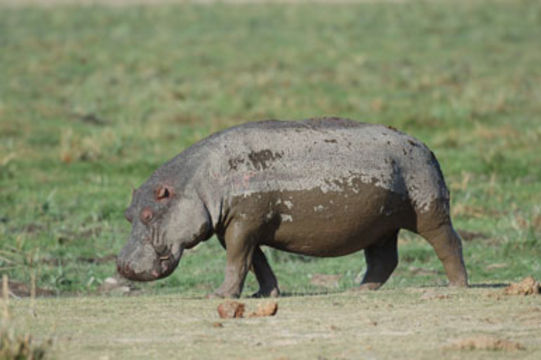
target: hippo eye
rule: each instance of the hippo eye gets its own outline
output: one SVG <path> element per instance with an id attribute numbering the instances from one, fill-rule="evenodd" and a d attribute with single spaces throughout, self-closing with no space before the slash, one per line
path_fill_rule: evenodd
<path id="1" fill-rule="evenodd" d="M 157 200 L 161 200 L 166 199 L 170 197 L 172 192 L 169 187 L 165 186 L 161 186 L 157 191 L 156 194 L 156 198 Z"/>

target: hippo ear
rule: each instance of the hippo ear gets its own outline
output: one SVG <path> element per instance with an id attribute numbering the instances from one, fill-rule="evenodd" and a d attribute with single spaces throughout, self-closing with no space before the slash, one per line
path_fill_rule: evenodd
<path id="1" fill-rule="evenodd" d="M 156 200 L 162 200 L 167 199 L 171 197 L 173 193 L 172 188 L 166 185 L 162 185 L 158 187 L 156 191 Z"/>

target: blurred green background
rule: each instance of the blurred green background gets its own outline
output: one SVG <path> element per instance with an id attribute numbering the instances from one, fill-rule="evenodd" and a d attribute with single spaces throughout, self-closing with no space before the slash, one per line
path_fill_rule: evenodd
<path id="1" fill-rule="evenodd" d="M 122 218 L 133 188 L 139 186 L 156 168 L 182 150 L 215 131 L 244 122 L 271 118 L 294 119 L 331 115 L 394 126 L 424 141 L 436 153 L 451 191 L 453 218 L 464 239 L 465 259 L 473 284 L 508 282 L 528 275 L 541 276 L 541 1 L 406 1 L 347 4 L 189 4 L 141 6 L 0 6 L 0 271 L 27 285 L 35 272 L 38 286 L 60 294 L 94 293 L 106 277 L 115 275 L 114 256 L 126 240 L 130 225 Z M 295 294 L 341 291 L 356 285 L 365 268 L 363 253 L 332 259 L 315 259 L 265 249 L 284 293 Z M 225 254 L 214 238 L 184 255 L 177 271 L 163 281 L 139 285 L 144 291 L 181 293 L 201 297 L 222 283 Z M 441 265 L 431 247 L 417 236 L 402 232 L 399 245 L 400 265 L 386 287 L 433 286 L 447 283 Z M 254 277 L 250 274 L 244 294 L 257 289 Z M 337 276 L 323 284 L 313 280 L 320 274 Z"/>

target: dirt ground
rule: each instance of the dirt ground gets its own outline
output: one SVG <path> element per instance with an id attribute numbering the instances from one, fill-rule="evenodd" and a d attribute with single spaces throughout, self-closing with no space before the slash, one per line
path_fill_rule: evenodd
<path id="1" fill-rule="evenodd" d="M 216 310 L 222 300 L 190 299 L 174 296 L 38 298 L 33 311 L 29 299 L 11 302 L 11 326 L 20 331 L 30 332 L 41 341 L 52 337 L 54 343 L 52 353 L 55 357 L 85 359 L 147 358 L 224 359 L 422 359 L 444 358 L 449 359 L 496 359 L 500 358 L 529 359 L 541 359 L 541 295 L 521 296 L 506 296 L 501 288 L 476 288 L 465 290 L 442 288 L 387 289 L 375 292 L 349 292 L 325 296 L 287 297 L 278 299 L 278 311 L 275 317 L 232 319 L 220 319 Z M 265 300 L 242 299 L 249 311 Z"/>

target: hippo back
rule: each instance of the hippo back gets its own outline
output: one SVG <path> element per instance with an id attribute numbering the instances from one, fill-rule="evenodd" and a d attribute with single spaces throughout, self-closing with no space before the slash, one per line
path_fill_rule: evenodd
<path id="1" fill-rule="evenodd" d="M 296 122 L 272 120 L 246 124 L 228 129 L 204 140 L 210 161 L 208 171 L 212 178 L 220 179 L 229 196 L 247 195 L 258 192 L 307 190 L 317 188 L 324 193 L 331 191 L 342 191 L 347 187 L 355 190 L 355 184 L 359 181 L 379 187 L 411 199 L 414 206 L 419 209 L 427 208 L 434 199 L 448 199 L 448 193 L 437 161 L 429 149 L 417 139 L 389 127 L 334 118 L 322 118 Z"/>

